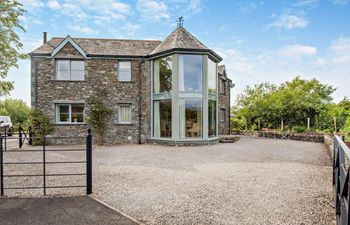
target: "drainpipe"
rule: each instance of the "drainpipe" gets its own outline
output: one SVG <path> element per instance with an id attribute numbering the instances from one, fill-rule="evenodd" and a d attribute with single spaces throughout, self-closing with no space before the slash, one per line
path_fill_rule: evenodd
<path id="1" fill-rule="evenodd" d="M 142 144 L 141 138 L 142 124 L 142 108 L 141 110 L 142 104 L 142 70 L 142 63 L 143 65 L 145 61 L 143 56 L 141 63 L 140 61 L 139 66 L 139 76 L 138 93 L 138 115 L 139 119 L 138 130 L 138 144 Z"/>

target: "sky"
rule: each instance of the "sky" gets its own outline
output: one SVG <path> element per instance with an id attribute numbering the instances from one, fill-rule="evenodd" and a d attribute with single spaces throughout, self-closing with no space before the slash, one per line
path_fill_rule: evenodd
<path id="1" fill-rule="evenodd" d="M 252 85 L 263 82 L 279 84 L 292 79 L 296 76 L 306 79 L 316 78 L 323 83 L 331 85 L 337 89 L 333 96 L 335 102 L 339 101 L 345 96 L 350 96 L 350 0 L 297 0 L 293 1 L 275 0 L 265 1 L 235 0 L 225 1 L 203 0 L 98 0 L 20 0 L 27 12 L 19 19 L 27 31 L 18 33 L 24 45 L 22 52 L 29 53 L 42 44 L 42 32 L 48 32 L 48 38 L 65 36 L 80 37 L 162 40 L 176 28 L 176 21 L 179 16 L 184 16 L 184 27 L 211 49 L 218 53 L 224 59 L 220 64 L 225 64 L 228 75 L 235 84 L 231 94 L 233 103 L 237 95 L 243 91 L 247 85 Z M 30 104 L 30 60 L 19 60 L 19 69 L 11 68 L 7 80 L 15 81 L 15 89 L 11 93 L 10 98 L 19 98 Z"/>

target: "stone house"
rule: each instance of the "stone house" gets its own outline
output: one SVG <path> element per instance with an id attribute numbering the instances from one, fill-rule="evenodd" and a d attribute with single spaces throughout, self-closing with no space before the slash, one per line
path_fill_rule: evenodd
<path id="1" fill-rule="evenodd" d="M 108 144 L 157 142 L 171 144 L 202 144 L 217 143 L 220 135 L 229 133 L 230 99 L 230 90 L 234 83 L 227 77 L 224 65 L 217 65 L 223 59 L 212 50 L 208 48 L 183 27 L 179 25 L 164 41 L 80 38 L 53 38 L 47 41 L 47 34 L 44 32 L 44 42 L 41 46 L 30 53 L 31 61 L 31 102 L 32 108 L 39 109 L 49 116 L 54 127 L 53 135 L 84 135 L 88 127 L 87 120 L 90 108 L 88 102 L 89 98 L 96 96 L 102 88 L 107 94 L 105 101 L 114 111 L 113 116 L 108 121 L 105 140 Z"/>

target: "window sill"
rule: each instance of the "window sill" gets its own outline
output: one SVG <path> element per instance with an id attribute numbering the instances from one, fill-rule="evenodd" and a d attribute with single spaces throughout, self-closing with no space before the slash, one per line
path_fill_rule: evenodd
<path id="1" fill-rule="evenodd" d="M 57 123 L 53 123 L 53 125 L 87 125 L 87 123 L 59 123 L 55 122 Z"/>
<path id="2" fill-rule="evenodd" d="M 114 123 L 117 125 L 121 125 L 132 126 L 137 124 L 134 123 Z"/>
<path id="3" fill-rule="evenodd" d="M 52 82 L 88 82 L 85 80 L 60 80 L 59 80 L 52 79 L 48 81 Z"/>
<path id="4" fill-rule="evenodd" d="M 137 83 L 134 81 L 121 81 L 117 80 L 117 82 L 122 83 L 128 84 L 128 83 L 132 84 L 130 83 Z"/>

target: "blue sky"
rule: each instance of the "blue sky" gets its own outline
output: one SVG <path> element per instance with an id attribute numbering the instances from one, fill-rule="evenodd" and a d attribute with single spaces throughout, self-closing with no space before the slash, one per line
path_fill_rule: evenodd
<path id="1" fill-rule="evenodd" d="M 184 26 L 201 41 L 224 58 L 222 63 L 226 65 L 229 76 L 237 86 L 232 91 L 233 100 L 246 86 L 266 81 L 277 84 L 291 79 L 297 75 L 307 79 L 315 78 L 324 83 L 330 84 L 338 89 L 333 96 L 335 101 L 339 101 L 345 96 L 350 96 L 350 0 L 307 0 L 285 1 L 281 0 L 259 1 L 221 1 L 199 0 L 135 0 L 131 1 L 123 0 L 20 0 L 27 11 L 20 20 L 26 29 L 27 33 L 19 33 L 24 45 L 23 52 L 30 52 L 42 44 L 42 32 L 47 31 L 49 37 L 64 37 L 69 34 L 73 37 L 90 37 L 113 38 L 142 39 L 164 39 L 176 26 L 176 21 L 179 16 L 185 17 Z M 7 79 L 15 82 L 15 88 L 10 97 L 24 99 L 29 105 L 30 101 L 30 60 L 21 60 L 19 64 L 19 69 L 12 68 Z"/>

